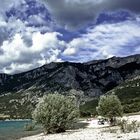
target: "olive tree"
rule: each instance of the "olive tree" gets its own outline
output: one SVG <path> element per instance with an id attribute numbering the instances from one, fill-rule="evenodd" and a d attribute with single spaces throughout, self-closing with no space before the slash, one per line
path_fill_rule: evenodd
<path id="1" fill-rule="evenodd" d="M 98 104 L 97 110 L 98 114 L 104 117 L 106 117 L 110 119 L 110 123 L 113 124 L 114 124 L 116 119 L 114 118 L 121 116 L 122 116 L 123 112 L 123 108 L 119 99 L 116 95 L 105 95 L 107 96 L 103 95 L 105 96 L 101 96 Z"/>
<path id="2" fill-rule="evenodd" d="M 71 127 L 73 123 L 75 123 L 79 115 L 79 111 L 76 105 L 76 103 L 74 99 L 69 97 L 58 94 L 50 94 L 48 95 L 43 97 L 39 102 L 36 108 L 33 113 L 33 117 L 36 122 L 42 124 L 43 128 L 44 126 L 45 133 L 56 133 L 63 132 L 67 129 Z"/>
<path id="3" fill-rule="evenodd" d="M 84 96 L 84 92 L 80 90 L 71 89 L 69 92 L 69 96 L 73 97 L 74 99 L 75 97 L 77 107 L 79 108 L 82 103 L 84 103 L 84 98 L 85 100 Z"/>

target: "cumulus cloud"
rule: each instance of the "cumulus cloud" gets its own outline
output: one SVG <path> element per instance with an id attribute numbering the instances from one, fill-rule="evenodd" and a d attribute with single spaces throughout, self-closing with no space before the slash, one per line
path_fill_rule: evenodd
<path id="1" fill-rule="evenodd" d="M 46 3 L 46 5 L 52 14 L 60 24 L 66 28 L 71 29 L 76 28 L 93 20 L 95 20 L 99 13 L 103 11 L 112 11 L 120 9 L 125 9 L 130 10 L 134 12 L 140 12 L 140 1 L 138 0 L 112 0 L 114 1 L 110 0 L 85 0 L 87 1 L 81 0 L 45 0 L 41 0 Z"/>
<path id="2" fill-rule="evenodd" d="M 36 32 L 32 34 L 32 46 L 26 46 L 26 45 L 21 35 L 22 34 L 16 34 L 11 41 L 4 41 L 4 42 L 0 49 L 2 53 L 0 56 L 0 66 L 2 70 L 1 71 L 8 73 L 15 72 L 15 69 L 17 73 L 18 72 L 28 70 L 31 68 L 34 68 L 53 61 L 58 61 L 62 60 L 57 57 L 64 46 L 65 43 L 63 41 L 59 41 L 56 37 L 60 34 L 56 32 L 53 32 L 42 34 L 38 32 Z"/>
<path id="3" fill-rule="evenodd" d="M 47 63 L 53 62 L 64 61 L 81 62 L 85 62 L 96 59 L 107 58 L 114 56 L 124 56 L 133 54 L 140 53 L 140 40 L 139 42 L 140 34 L 140 17 L 136 14 L 131 13 L 131 17 L 123 12 L 119 13 L 115 12 L 112 13 L 116 13 L 112 15 L 108 12 L 109 17 L 110 15 L 111 22 L 104 22 L 107 20 L 101 16 L 101 20 L 104 20 L 98 24 L 91 24 L 84 27 L 83 25 L 91 21 L 95 21 L 101 11 L 111 11 L 117 10 L 123 8 L 138 13 L 139 11 L 139 0 L 118 0 L 84 0 L 46 0 L 46 7 L 39 2 L 42 0 L 5 0 L 0 6 L 1 7 L 0 14 L 0 72 L 11 73 L 16 73 L 26 71 L 43 65 Z M 76 27 L 81 27 L 82 25 L 82 30 L 65 30 L 68 29 L 79 29 Z M 52 15 L 50 16 L 48 12 L 48 8 Z M 126 18 L 122 18 L 122 14 Z M 56 21 L 52 20 L 55 17 Z M 102 16 L 105 17 L 106 13 Z"/>
<path id="4" fill-rule="evenodd" d="M 1 9 L 0 7 L 0 12 L 2 12 L 2 13 L 7 9 L 13 6 L 16 6 L 21 5 L 19 4 L 26 2 L 23 0 L 15 0 L 17 1 L 13 0 L 0 0 L 0 5 Z"/>
<path id="5" fill-rule="evenodd" d="M 9 39 L 4 41 L 0 48 L 0 64 L 1 72 L 10 73 L 14 73 L 26 71 L 43 65 L 47 63 L 54 62 L 62 61 L 81 62 L 85 62 L 96 59 L 103 59 L 108 58 L 114 56 L 125 56 L 133 54 L 140 53 L 140 43 L 139 39 L 140 35 L 140 17 L 135 15 L 137 17 L 133 19 L 128 19 L 124 21 L 116 23 L 110 23 L 106 22 L 98 25 L 89 26 L 84 33 L 79 33 L 79 37 L 75 37 L 70 41 L 68 42 L 59 38 L 63 36 L 61 33 L 53 31 L 49 31 L 45 33 L 41 33 L 40 31 L 30 27 L 26 27 L 21 20 L 18 20 L 16 24 L 18 28 L 15 35 Z M 14 26 L 14 21 L 12 26 Z"/>
<path id="6" fill-rule="evenodd" d="M 59 41 L 56 36 L 61 36 L 61 34 L 54 31 L 53 30 L 54 23 L 51 19 L 47 9 L 46 10 L 45 6 L 35 0 L 21 0 L 17 1 L 11 0 L 5 0 L 0 6 L 1 7 L 0 14 L 0 67 L 1 71 L 0 72 L 11 73 L 15 73 L 24 71 L 32 69 L 53 61 L 60 61 L 62 60 L 58 58 L 59 53 L 60 53 L 59 49 L 63 46 L 63 41 Z"/>
<path id="7" fill-rule="evenodd" d="M 47 9 L 46 9 L 44 5 L 40 3 L 35 0 L 20 0 L 16 1 L 12 0 L 6 0 L 2 2 L 1 1 L 0 10 L 0 47 L 3 43 L 3 42 L 10 39 L 18 33 L 22 35 L 22 37 L 27 45 L 31 46 L 32 45 L 32 41 L 31 37 L 30 37 L 33 32 L 39 32 L 43 33 L 52 31 L 53 27 L 53 22 L 51 19 Z"/>

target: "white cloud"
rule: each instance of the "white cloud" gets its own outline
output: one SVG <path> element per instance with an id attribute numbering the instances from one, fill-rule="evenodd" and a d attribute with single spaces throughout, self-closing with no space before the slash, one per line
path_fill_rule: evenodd
<path id="1" fill-rule="evenodd" d="M 0 49 L 1 54 L 0 57 L 1 72 L 12 73 L 24 71 L 34 68 L 38 67 L 47 63 L 54 62 L 67 61 L 80 62 L 84 62 L 96 59 L 101 59 L 108 58 L 114 56 L 122 56 L 131 55 L 136 53 L 140 53 L 139 39 L 140 37 L 140 27 L 138 21 L 126 21 L 112 24 L 107 23 L 92 27 L 87 28 L 87 33 L 81 34 L 80 38 L 75 38 L 69 42 L 66 42 L 58 39 L 58 36 L 61 36 L 61 34 L 57 32 L 49 32 L 42 34 L 39 32 L 25 32 L 32 41 L 31 45 L 26 44 L 22 34 L 18 33 L 11 39 L 4 42 Z"/>
<path id="2" fill-rule="evenodd" d="M 8 38 L 12 37 L 16 34 L 19 33 L 24 37 L 22 38 L 27 39 L 27 43 L 31 42 L 29 39 L 28 34 L 35 32 L 44 32 L 42 33 L 53 31 L 54 22 L 52 21 L 49 13 L 47 9 L 45 9 L 45 6 L 38 1 L 38 2 L 35 0 L 32 1 L 32 3 L 28 2 L 28 0 L 16 0 L 18 1 L 12 0 L 6 0 L 2 1 L 0 0 L 0 45 L 4 42 L 2 41 L 8 40 Z M 33 10 L 36 8 L 38 10 Z M 40 11 L 42 10 L 43 12 Z"/>
<path id="3" fill-rule="evenodd" d="M 0 17 L 0 27 L 5 27 L 7 24 L 3 17 Z"/>
<path id="4" fill-rule="evenodd" d="M 74 55 L 76 52 L 76 48 L 72 47 L 73 48 L 68 47 L 63 53 L 65 55 Z"/>
<path id="5" fill-rule="evenodd" d="M 23 20 L 15 16 L 5 19 L 4 16 L 0 16 L 0 68 L 0 72 L 13 73 L 25 71 L 38 67 L 47 63 L 54 62 L 63 61 L 84 62 L 96 59 L 107 58 L 114 56 L 123 56 L 130 55 L 136 53 L 140 53 L 140 40 L 139 42 L 140 34 L 140 18 L 138 15 L 135 20 L 129 19 L 126 21 L 118 23 L 110 24 L 109 23 L 97 25 L 98 26 L 88 27 L 85 34 L 80 34 L 80 37 L 75 38 L 68 42 L 59 40 L 58 36 L 61 36 L 61 34 L 54 31 L 58 26 L 54 26 L 53 21 L 49 22 L 44 20 L 45 15 L 41 14 L 30 15 L 27 20 Z M 76 4 L 74 5 L 81 5 L 79 6 L 72 9 L 62 9 L 57 5 L 55 5 L 60 15 L 55 15 L 64 21 L 66 26 L 75 26 L 81 24 L 86 21 L 95 18 L 97 13 L 92 15 L 91 14 L 89 8 L 92 9 L 97 6 L 91 4 L 91 8 L 89 3 L 93 3 L 94 0 L 81 1 L 83 0 L 75 0 Z M 13 5 L 13 1 L 17 6 L 21 1 L 24 2 L 24 0 L 20 0 L 16 3 L 14 0 L 7 0 L 3 3 L 5 9 Z M 21 11 L 18 16 L 20 17 L 22 13 L 26 13 L 26 9 L 31 7 L 24 7 Z M 69 0 L 67 0 L 67 6 L 73 7 L 74 3 Z M 94 1 L 96 5 L 100 5 L 102 2 L 102 0 L 98 1 Z M 78 11 L 80 14 L 75 15 L 74 13 Z M 60 4 L 62 7 L 66 8 L 61 2 Z M 6 5 L 8 1 L 12 4 Z M 30 27 L 29 24 L 34 24 Z M 33 26 L 39 24 L 40 26 Z M 86 9 L 86 13 L 84 10 L 81 9 Z M 64 13 L 64 18 L 62 13 L 62 12 Z M 81 7 L 82 5 L 86 7 Z M 40 33 L 43 32 L 44 34 Z"/>
<path id="6" fill-rule="evenodd" d="M 61 53 L 61 49 L 65 46 L 65 42 L 61 41 L 58 40 L 57 36 L 62 34 L 53 31 L 54 22 L 49 19 L 45 21 L 48 15 L 46 15 L 47 13 L 47 9 L 42 13 L 34 12 L 28 16 L 27 17 L 26 16 L 27 11 L 31 8 L 29 4 L 28 6 L 24 0 L 15 1 L 13 0 L 6 0 L 3 2 L 0 1 L 2 4 L 0 7 L 3 6 L 0 11 L 0 65 L 0 72 L 10 73 L 14 73 L 29 70 L 40 66 L 44 64 L 49 63 L 53 61 L 61 61 L 61 58 L 59 58 L 59 54 Z M 13 6 L 15 14 L 11 15 L 11 13 L 10 12 L 10 17 L 6 17 L 5 12 L 5 11 L 11 9 L 9 8 Z M 41 9 L 45 7 L 39 3 L 35 3 L 35 6 Z M 22 18 L 22 17 L 28 18 L 23 20 Z M 43 32 L 44 34 L 40 33 Z M 23 13 L 24 15 L 21 14 Z"/>
<path id="7" fill-rule="evenodd" d="M 40 52 L 41 51 L 45 48 L 53 48 L 57 47 L 55 46 L 57 42 L 57 33 L 53 32 L 54 33 L 48 33 L 44 34 L 44 35 L 39 32 L 35 33 L 34 33 L 32 37 L 33 42 L 33 46 L 28 49 L 29 50 L 30 50 L 34 52 Z"/>
<path id="8" fill-rule="evenodd" d="M 91 27 L 87 29 L 87 33 L 82 35 L 78 38 L 73 40 L 67 45 L 67 49 L 64 51 L 63 56 L 64 54 L 66 58 L 71 60 L 74 61 L 84 62 L 85 61 L 89 61 L 93 59 L 109 58 L 113 56 L 122 56 L 131 55 L 136 53 L 140 53 L 140 48 L 135 44 L 139 44 L 140 42 L 140 40 L 137 38 L 140 38 L 140 29 L 139 22 L 137 21 L 125 21 L 123 22 L 111 24 L 105 24 L 99 25 L 95 27 Z"/>
<path id="9" fill-rule="evenodd" d="M 42 34 L 38 32 L 36 32 L 32 34 L 32 46 L 27 46 L 22 37 L 21 34 L 16 34 L 11 41 L 4 41 L 3 45 L 1 46 L 0 50 L 2 53 L 0 56 L 0 61 L 1 67 L 4 67 L 2 71 L 7 73 L 16 71 L 23 71 L 28 70 L 32 67 L 33 68 L 40 66 L 43 64 L 52 62 L 53 61 L 60 61 L 62 60 L 58 58 L 58 56 L 65 44 L 63 41 L 59 41 L 57 37 L 59 34 L 56 32 Z"/>
<path id="10" fill-rule="evenodd" d="M 23 0 L 0 0 L 0 12 L 3 12 L 9 8 L 13 6 L 18 6 L 20 4 L 26 2 Z"/>
<path id="11" fill-rule="evenodd" d="M 65 55 L 72 55 L 76 54 L 77 51 L 78 53 L 78 48 L 83 46 L 83 44 L 86 44 L 85 41 L 77 38 L 78 39 L 74 39 L 69 43 L 68 43 L 66 48 L 64 52 L 62 53 Z"/>
<path id="12" fill-rule="evenodd" d="M 3 70 L 4 72 L 9 74 L 17 72 L 21 72 L 26 70 L 34 68 L 34 64 L 20 64 L 20 65 L 17 63 L 13 63 L 11 64 L 10 65 L 10 66 L 3 68 Z"/>

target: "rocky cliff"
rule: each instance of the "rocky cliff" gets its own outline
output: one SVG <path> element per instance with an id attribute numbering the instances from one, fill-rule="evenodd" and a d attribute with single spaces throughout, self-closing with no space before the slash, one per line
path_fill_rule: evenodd
<path id="1" fill-rule="evenodd" d="M 98 96 L 112 89 L 123 82 L 124 81 L 128 79 L 130 79 L 140 75 L 140 55 L 132 55 L 134 56 L 124 57 L 125 58 L 114 57 L 109 59 L 103 60 L 97 60 L 85 63 L 73 63 L 67 62 L 57 63 L 53 63 L 47 64 L 39 68 L 26 72 L 14 75 L 0 74 L 0 94 L 2 95 L 10 92 L 14 92 L 32 90 L 36 90 L 40 92 L 53 91 L 64 91 L 72 89 L 80 90 L 84 91 L 85 95 L 92 97 Z"/>

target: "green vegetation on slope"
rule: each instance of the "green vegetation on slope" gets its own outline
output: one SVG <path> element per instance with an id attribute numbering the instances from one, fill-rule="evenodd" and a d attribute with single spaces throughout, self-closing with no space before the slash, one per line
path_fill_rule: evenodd
<path id="1" fill-rule="evenodd" d="M 11 118 L 15 119 L 18 118 L 32 118 L 32 115 L 31 115 L 34 110 L 36 105 L 38 102 L 39 98 L 43 97 L 44 95 L 48 95 L 49 93 L 49 92 L 45 92 L 45 93 L 38 90 L 36 89 L 38 88 L 34 88 L 24 91 L 9 93 L 5 95 L 1 96 L 0 97 L 0 119 Z M 68 92 L 61 92 L 62 95 L 71 96 L 76 98 L 76 101 L 78 108 L 81 101 L 82 103 L 84 96 L 83 98 L 84 94 L 82 91 L 71 90 Z M 51 92 L 53 94 L 59 93 L 57 92 Z"/>
<path id="2" fill-rule="evenodd" d="M 10 93 L 4 96 L 1 96 L 0 99 L 0 114 L 7 115 L 8 115 L 12 118 L 30 118 L 31 116 L 31 114 L 34 109 L 36 102 L 37 104 L 37 99 L 38 97 L 42 97 L 43 95 L 41 92 L 37 91 L 34 90 L 36 89 L 31 89 L 31 91 L 23 91 L 25 92 L 24 94 L 20 92 L 18 93 Z M 117 87 L 110 91 L 105 94 L 116 94 L 119 98 L 122 104 L 124 109 L 124 113 L 130 113 L 139 112 L 140 110 L 140 78 L 137 78 L 130 80 L 123 83 Z M 98 99 L 94 99 L 80 106 L 80 110 L 81 116 L 86 116 L 95 115 L 97 114 L 96 109 L 96 108 L 98 104 Z M 80 94 L 78 95 L 84 99 L 84 98 L 82 94 Z M 65 95 L 69 95 L 68 92 L 67 94 L 63 94 Z"/>
<path id="3" fill-rule="evenodd" d="M 140 78 L 137 78 L 130 80 L 123 83 L 117 87 L 110 91 L 105 94 L 116 94 L 119 98 L 123 106 L 124 112 L 125 113 L 130 113 L 139 112 L 140 110 Z M 96 99 L 91 101 L 90 101 L 81 106 L 80 107 L 81 113 L 84 117 L 85 116 L 93 114 L 97 114 L 96 109 L 97 104 L 98 106 L 98 99 Z"/>
<path id="4" fill-rule="evenodd" d="M 94 99 L 94 100 L 89 101 L 84 104 L 80 106 L 80 113 L 82 117 L 87 117 L 93 115 L 97 115 L 96 108 L 96 107 L 98 104 L 98 99 Z"/>
<path id="5" fill-rule="evenodd" d="M 140 79 L 138 78 L 139 79 L 135 79 L 128 81 L 127 81 L 121 85 L 117 87 L 109 92 L 107 93 L 109 94 L 113 93 L 117 95 L 120 99 L 124 108 L 124 112 L 126 113 L 139 112 L 140 110 Z"/>
<path id="6" fill-rule="evenodd" d="M 33 110 L 34 106 L 26 96 L 22 96 L 21 93 L 10 93 L 7 95 L 1 96 L 0 99 L 0 114 L 6 115 L 10 117 L 11 118 L 31 118 L 31 113 Z"/>

